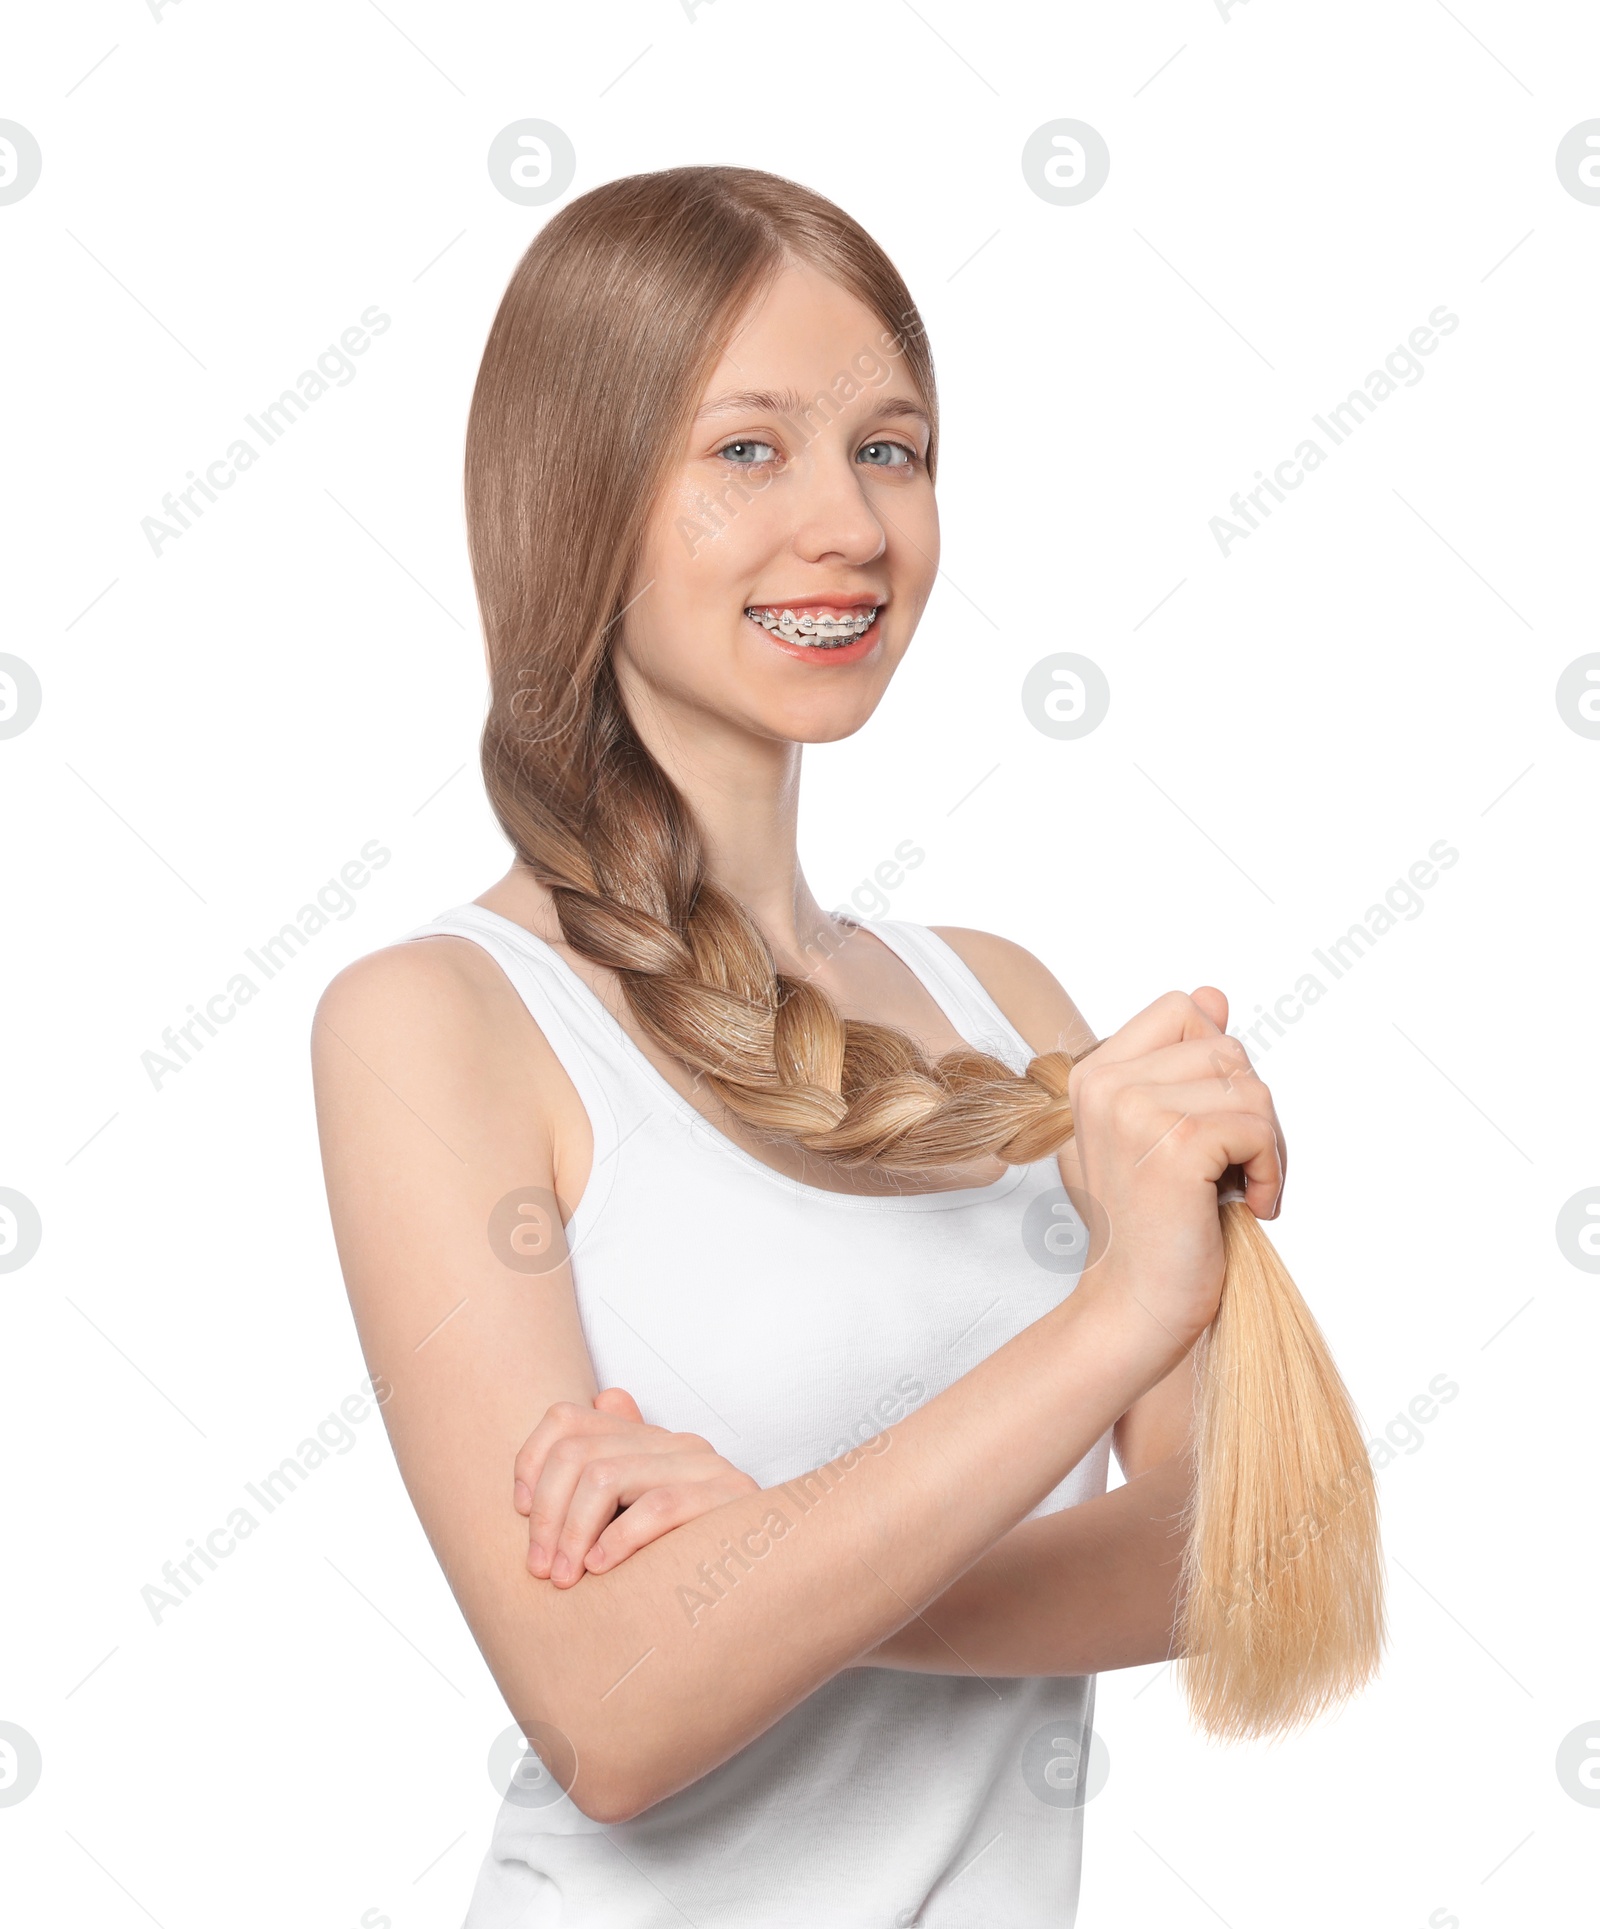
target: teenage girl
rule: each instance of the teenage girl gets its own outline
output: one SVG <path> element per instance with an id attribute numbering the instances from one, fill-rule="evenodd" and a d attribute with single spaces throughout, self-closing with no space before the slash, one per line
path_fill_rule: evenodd
<path id="1" fill-rule="evenodd" d="M 937 409 L 930 353 L 911 297 L 882 250 L 837 206 L 754 170 L 695 166 L 615 181 L 567 205 L 526 252 L 492 325 L 470 413 L 465 506 L 492 681 L 482 767 L 516 861 L 482 896 L 341 972 L 321 1001 L 313 1042 L 332 1221 L 356 1321 L 406 1487 L 516 1726 L 497 1751 L 506 1795 L 467 1916 L 468 1929 L 1069 1926 L 1076 1912 L 1083 1807 L 1105 1769 L 1091 1730 L 1094 1673 L 1169 1656 L 1189 1477 L 1194 1344 L 1217 1310 L 1223 1270 L 1217 1187 L 1231 1176 L 1259 1218 L 1278 1214 L 1285 1154 L 1273 1107 L 1212 988 L 1164 995 L 1099 1044 L 1048 968 L 1013 942 L 971 930 L 830 918 L 801 874 L 795 837 L 802 748 L 862 729 L 909 648 L 937 569 Z M 1127 1483 L 1105 1492 L 1111 1450 Z"/>

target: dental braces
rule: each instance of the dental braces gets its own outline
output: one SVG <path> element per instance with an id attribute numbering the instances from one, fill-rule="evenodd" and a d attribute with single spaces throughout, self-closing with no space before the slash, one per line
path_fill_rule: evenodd
<path id="1" fill-rule="evenodd" d="M 830 615 L 797 614 L 793 609 L 786 608 L 780 611 L 750 607 L 745 613 L 764 628 L 791 641 L 802 636 L 821 642 L 857 639 L 865 633 L 877 619 L 879 612 L 877 607 L 855 613 Z"/>

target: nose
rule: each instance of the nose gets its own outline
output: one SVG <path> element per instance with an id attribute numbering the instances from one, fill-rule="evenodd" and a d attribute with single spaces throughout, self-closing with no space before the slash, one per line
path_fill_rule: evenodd
<path id="1" fill-rule="evenodd" d="M 863 488 L 861 471 L 846 446 L 825 446 L 820 438 L 804 461 L 796 505 L 798 518 L 793 541 L 796 554 L 806 562 L 863 565 L 874 561 L 886 548 L 886 533 Z"/>

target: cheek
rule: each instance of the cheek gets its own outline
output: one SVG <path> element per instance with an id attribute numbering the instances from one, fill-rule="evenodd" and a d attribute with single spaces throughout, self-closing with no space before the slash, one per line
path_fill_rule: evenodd
<path id="1" fill-rule="evenodd" d="M 652 523 L 645 547 L 644 578 L 668 587 L 676 598 L 706 600 L 725 598 L 733 584 L 761 559 L 768 546 L 774 496 L 759 478 L 713 472 L 704 476 L 690 474 L 677 483 Z"/>
<path id="2" fill-rule="evenodd" d="M 649 527 L 623 628 L 622 648 L 636 668 L 651 680 L 685 694 L 703 696 L 724 680 L 727 642 L 742 619 L 742 595 L 753 573 L 752 557 L 759 559 L 762 498 L 754 494 L 742 505 L 733 490 L 720 501 L 706 483 L 691 475 L 673 485 Z"/>
<path id="3" fill-rule="evenodd" d="M 615 654 L 628 664 L 634 676 L 661 696 L 714 708 L 726 694 L 731 646 L 724 638 L 725 621 L 714 634 L 705 603 L 684 598 L 681 588 L 671 591 L 658 581 L 639 598 L 624 620 Z"/>
<path id="4" fill-rule="evenodd" d="M 919 609 L 926 601 L 936 580 L 940 551 L 940 532 L 936 501 L 931 486 L 916 491 L 890 510 L 894 520 L 886 525 L 891 544 L 892 587 L 903 602 L 914 602 Z"/>

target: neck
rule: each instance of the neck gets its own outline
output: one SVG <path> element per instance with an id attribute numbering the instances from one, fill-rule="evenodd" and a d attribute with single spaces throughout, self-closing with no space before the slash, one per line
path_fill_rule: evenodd
<path id="1" fill-rule="evenodd" d="M 838 930 L 812 894 L 799 864 L 797 834 L 802 745 L 786 740 L 758 736 L 723 719 L 673 705 L 635 679 L 624 677 L 626 702 L 639 738 L 689 803 L 703 836 L 707 876 L 746 909 L 769 944 L 780 972 L 805 977 L 838 946 Z"/>

